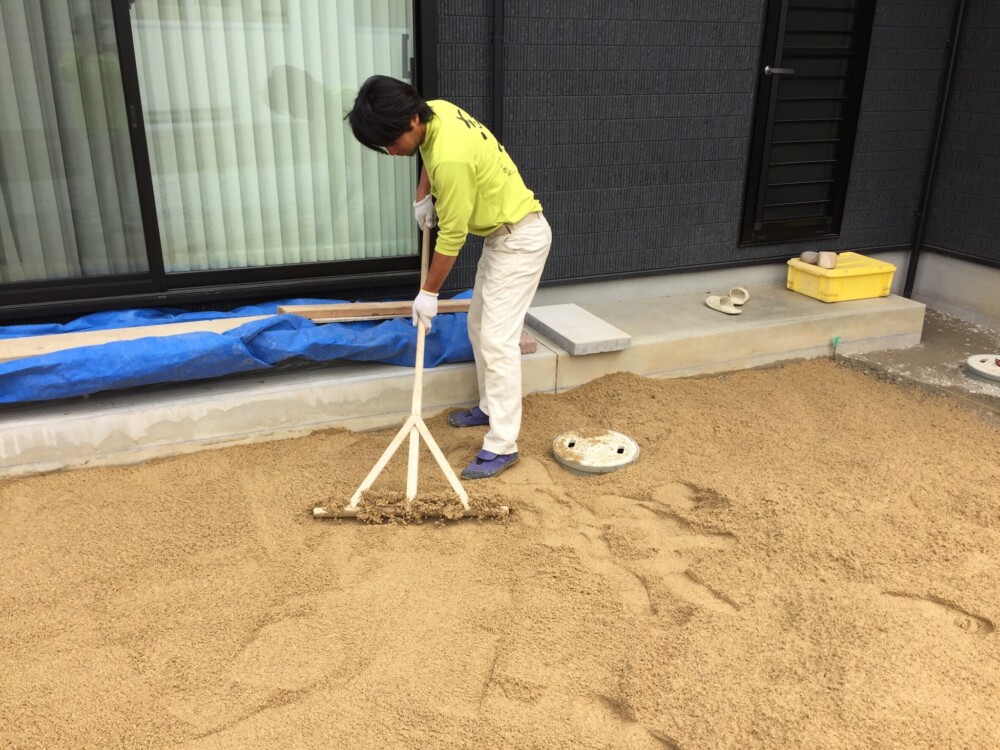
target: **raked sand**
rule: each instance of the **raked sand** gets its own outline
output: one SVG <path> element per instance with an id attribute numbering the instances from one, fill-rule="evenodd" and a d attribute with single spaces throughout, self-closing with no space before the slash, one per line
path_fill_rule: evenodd
<path id="1" fill-rule="evenodd" d="M 346 501 L 395 433 L 330 431 L 298 439 L 221 449 L 138 465 L 0 480 L 0 748 L 422 748 L 1000 748 L 1000 435 L 960 403 L 906 389 L 824 360 L 708 378 L 657 381 L 619 373 L 569 392 L 526 398 L 520 464 L 495 481 L 468 484 L 474 499 L 513 505 L 510 521 L 374 525 L 311 519 L 313 505 Z M 573 476 L 552 459 L 551 439 L 567 429 L 613 429 L 634 437 L 643 450 L 637 464 L 605 476 Z M 454 467 L 462 467 L 479 445 L 483 429 L 454 430 L 440 414 L 427 422 Z M 375 487 L 390 490 L 406 486 L 403 449 Z M 423 493 L 448 492 L 428 453 L 421 460 Z"/>

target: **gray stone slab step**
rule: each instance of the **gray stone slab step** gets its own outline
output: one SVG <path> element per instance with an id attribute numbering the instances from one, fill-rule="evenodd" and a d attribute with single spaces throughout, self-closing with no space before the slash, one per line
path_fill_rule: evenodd
<path id="1" fill-rule="evenodd" d="M 631 347 L 631 336 L 590 312 L 575 304 L 559 304 L 554 305 L 529 308 L 526 319 L 527 324 L 550 339 L 571 355 L 575 356 L 618 351 Z"/>

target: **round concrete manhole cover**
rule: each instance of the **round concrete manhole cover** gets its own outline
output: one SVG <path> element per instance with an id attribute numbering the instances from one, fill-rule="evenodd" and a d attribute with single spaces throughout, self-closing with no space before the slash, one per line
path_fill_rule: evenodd
<path id="1" fill-rule="evenodd" d="M 971 356 L 966 360 L 966 364 L 969 371 L 978 376 L 993 380 L 1000 381 L 1000 354 L 980 354 Z"/>
<path id="2" fill-rule="evenodd" d="M 553 444 L 553 450 L 556 460 L 565 467 L 575 471 L 586 473 L 605 473 L 617 470 L 636 461 L 640 452 L 638 444 L 626 435 L 613 431 L 575 431 L 571 430 L 556 437 Z"/>

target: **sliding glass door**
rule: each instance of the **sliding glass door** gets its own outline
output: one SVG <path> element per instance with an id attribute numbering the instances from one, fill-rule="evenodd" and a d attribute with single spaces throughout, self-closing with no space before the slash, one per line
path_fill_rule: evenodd
<path id="1" fill-rule="evenodd" d="M 344 119 L 362 80 L 376 72 L 403 77 L 409 76 L 411 4 L 408 0 L 135 0 L 130 15 L 165 273 L 379 258 L 415 254 L 417 233 L 409 208 L 416 176 L 414 160 L 382 158 L 358 145 Z"/>
<path id="2" fill-rule="evenodd" d="M 0 89 L 3 93 L 0 123 L 0 284 L 138 273 L 148 270 L 111 5 L 107 0 L 1 0 L 0 5 Z"/>
<path id="3" fill-rule="evenodd" d="M 403 278 L 417 268 L 417 234 L 410 207 L 416 179 L 416 160 L 381 157 L 357 144 L 344 119 L 362 82 L 375 72 L 413 80 L 413 0 L 0 0 L 0 203 L 0 318 L 6 310 L 41 311 L 121 294 L 166 301 L 216 295 L 218 285 L 231 285 L 230 297 L 267 289 L 320 288 L 344 278 L 357 288 Z"/>

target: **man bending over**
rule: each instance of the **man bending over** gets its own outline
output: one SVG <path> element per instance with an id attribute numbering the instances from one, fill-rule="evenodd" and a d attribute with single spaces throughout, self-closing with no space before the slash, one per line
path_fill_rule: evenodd
<path id="1" fill-rule="evenodd" d="M 516 462 L 522 409 L 520 336 L 525 316 L 539 283 L 552 241 L 551 229 L 543 215 L 541 204 L 525 185 L 513 160 L 491 132 L 462 109 L 444 100 L 424 101 L 410 84 L 385 76 L 372 76 L 362 86 L 347 118 L 357 139 L 370 149 L 395 156 L 412 156 L 419 150 L 424 164 L 416 192 L 414 215 L 421 229 L 440 226 L 425 283 L 413 303 L 413 325 L 422 320 L 428 332 L 437 311 L 438 294 L 470 232 L 486 238 L 478 265 L 468 317 L 469 334 L 475 357 L 480 399 L 478 406 L 449 415 L 449 423 L 456 427 L 488 426 L 481 451 L 462 473 L 464 480 L 494 477 Z"/>

